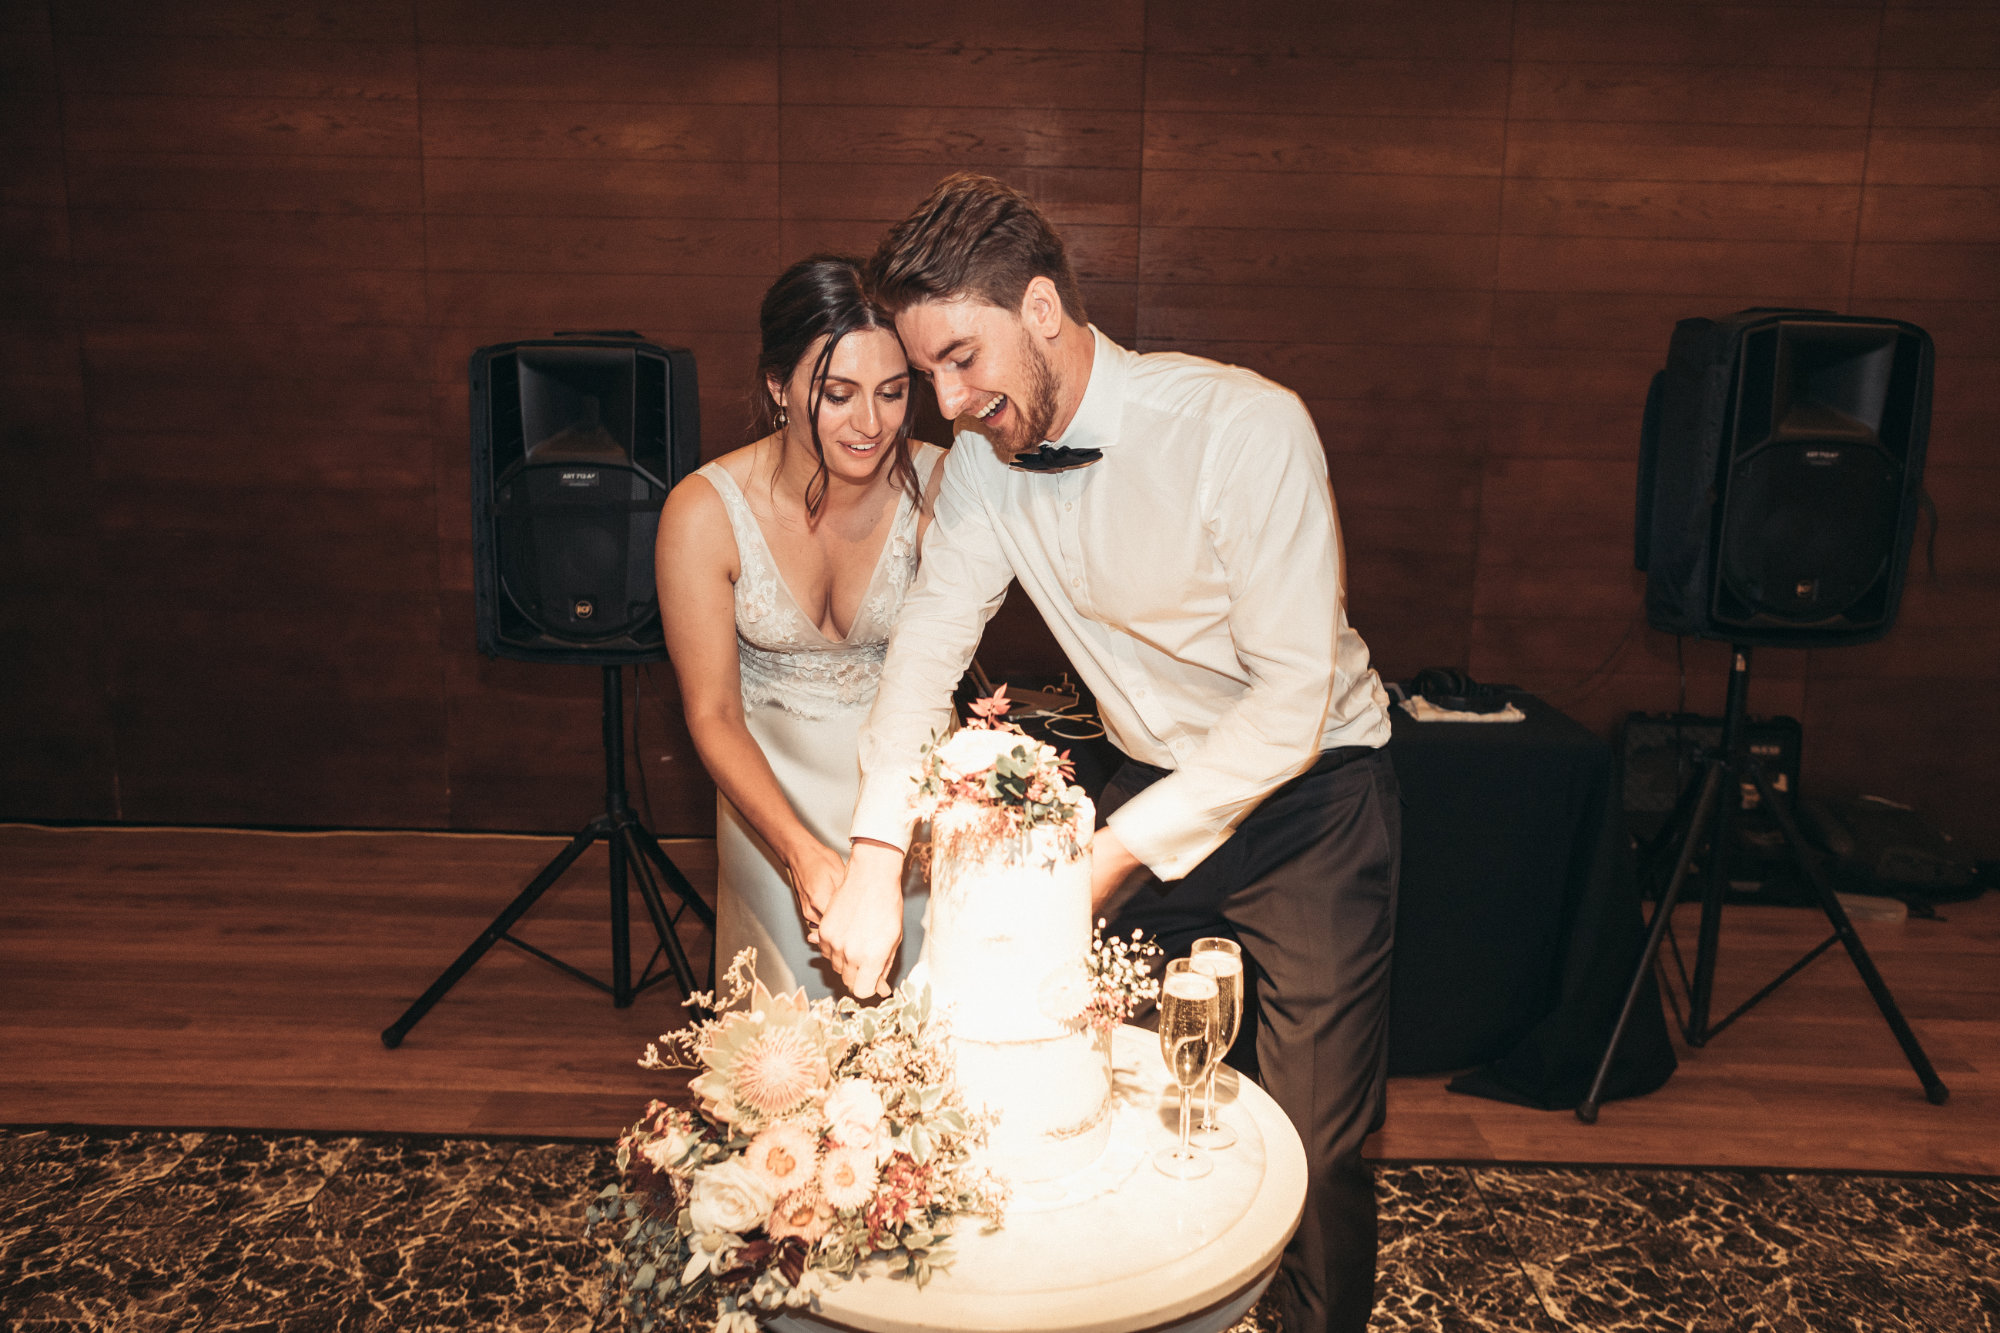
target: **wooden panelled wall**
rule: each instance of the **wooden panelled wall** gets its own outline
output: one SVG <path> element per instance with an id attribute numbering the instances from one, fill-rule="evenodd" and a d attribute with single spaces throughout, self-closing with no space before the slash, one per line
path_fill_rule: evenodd
<path id="1" fill-rule="evenodd" d="M 740 441 L 758 294 L 785 261 L 819 247 L 863 251 L 948 168 L 985 168 L 1029 188 L 1067 230 L 1097 322 L 1138 348 L 1183 348 L 1256 367 L 1302 393 L 1320 423 L 1345 524 L 1353 615 L 1390 675 L 1445 663 L 1536 688 L 1609 736 L 1627 709 L 1719 708 L 1724 653 L 1647 630 L 1629 546 L 1640 405 L 1675 318 L 1757 305 L 1809 305 L 1916 320 L 1940 350 L 1928 485 L 1939 514 L 1933 573 L 1920 542 L 1899 627 L 1873 647 L 1760 653 L 1752 707 L 1803 720 L 1807 787 L 1911 799 L 1991 856 L 2000 833 L 2000 11 L 1990 4 L 1316 0 L 913 3 L 429 0 L 0 0 L 0 411 L 0 814 L 123 821 L 564 829 L 598 808 L 597 672 L 481 659 L 473 646 L 465 359 L 478 345 L 570 327 L 632 328 L 697 350 L 709 454 Z M 660 664 L 639 677 L 646 799 L 661 831 L 704 831 L 710 801 Z M 1035 664 L 1029 635 L 987 648 L 1000 666 Z"/>

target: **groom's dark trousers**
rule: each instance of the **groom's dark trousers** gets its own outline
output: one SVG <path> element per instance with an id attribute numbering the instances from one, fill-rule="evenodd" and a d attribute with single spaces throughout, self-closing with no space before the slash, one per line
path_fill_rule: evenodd
<path id="1" fill-rule="evenodd" d="M 1386 750 L 1344 746 L 1326 751 L 1309 770 L 1282 786 L 1250 813 L 1223 845 L 1181 880 L 1164 884 L 1147 876 L 1117 904 L 1113 934 L 1139 928 L 1159 938 L 1171 958 L 1202 934 L 1233 933 L 1244 947 L 1247 981 L 1256 987 L 1259 1082 L 1291 1119 L 1303 1141 L 1310 1175 L 1304 1215 L 1272 1289 L 1289 1333 L 1363 1333 L 1375 1298 L 1376 1212 L 1371 1171 L 1361 1155 L 1363 1140 L 1382 1120 L 1386 1071 L 1388 986 L 1400 860 L 1401 808 L 1397 781 Z M 1166 771 L 1128 759 L 1101 795 L 1100 820 Z"/>

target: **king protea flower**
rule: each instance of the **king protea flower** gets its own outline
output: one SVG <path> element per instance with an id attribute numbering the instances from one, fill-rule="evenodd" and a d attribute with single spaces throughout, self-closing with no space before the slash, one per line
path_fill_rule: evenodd
<path id="1" fill-rule="evenodd" d="M 802 988 L 792 995 L 774 996 L 759 983 L 753 989 L 749 1008 L 724 1014 L 718 1031 L 701 1056 L 706 1070 L 690 1082 L 690 1090 L 702 1100 L 708 1113 L 725 1123 L 753 1129 L 789 1113 L 827 1085 L 830 1076 L 824 1027 L 816 1018 Z"/>

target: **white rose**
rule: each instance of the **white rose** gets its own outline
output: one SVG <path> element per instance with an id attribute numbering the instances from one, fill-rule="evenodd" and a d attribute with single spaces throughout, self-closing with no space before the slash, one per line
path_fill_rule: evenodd
<path id="1" fill-rule="evenodd" d="M 719 1231 L 741 1233 L 763 1222 L 770 1212 L 775 1200 L 758 1176 L 739 1158 L 732 1158 L 693 1174 L 689 1204 L 693 1226 L 698 1234 Z"/>
<path id="2" fill-rule="evenodd" d="M 1018 733 L 971 727 L 958 730 L 939 748 L 939 757 L 949 768 L 962 775 L 977 773 L 992 767 L 997 758 L 1019 747 L 1033 748 L 1035 743 Z"/>
<path id="3" fill-rule="evenodd" d="M 669 1129 L 658 1137 L 648 1142 L 639 1151 L 659 1171 L 670 1171 L 688 1152 L 695 1142 L 691 1136 L 677 1129 Z"/>
<path id="4" fill-rule="evenodd" d="M 871 1081 L 863 1079 L 847 1079 L 836 1085 L 824 1104 L 824 1114 L 829 1126 L 830 1136 L 836 1144 L 850 1148 L 872 1147 L 885 1114 L 885 1108 L 879 1092 Z"/>

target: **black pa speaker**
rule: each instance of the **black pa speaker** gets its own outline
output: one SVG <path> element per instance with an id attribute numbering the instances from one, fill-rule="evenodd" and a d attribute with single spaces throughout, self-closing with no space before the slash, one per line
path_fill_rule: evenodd
<path id="1" fill-rule="evenodd" d="M 653 567 L 654 539 L 666 491 L 700 464 L 699 413 L 693 353 L 640 340 L 637 333 L 570 334 L 482 347 L 470 357 L 473 517 L 478 648 L 491 657 L 611 666 L 665 657 Z"/>
<path id="2" fill-rule="evenodd" d="M 1921 477 L 1929 424 L 1934 354 L 1929 334 L 1904 321 L 1836 315 L 1825 311 L 1757 309 L 1719 319 L 1682 319 L 1672 335 L 1666 367 L 1653 377 L 1641 439 L 1634 563 L 1647 574 L 1646 612 L 1654 629 L 1749 645 L 1816 646 L 1867 642 L 1887 634 L 1896 615 L 1921 495 Z"/>

